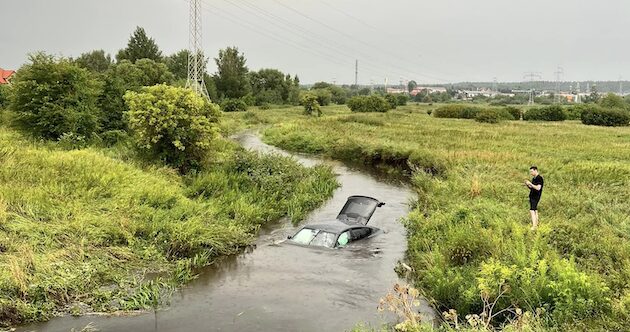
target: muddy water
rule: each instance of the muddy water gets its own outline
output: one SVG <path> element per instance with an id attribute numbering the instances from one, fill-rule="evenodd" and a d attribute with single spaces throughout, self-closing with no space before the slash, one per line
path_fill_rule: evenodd
<path id="1" fill-rule="evenodd" d="M 405 229 L 398 220 L 408 213 L 408 204 L 413 195 L 409 189 L 365 172 L 349 168 L 339 163 L 296 156 L 299 161 L 308 166 L 324 162 L 333 166 L 341 186 L 326 204 L 312 213 L 305 222 L 315 222 L 334 219 L 350 195 L 369 195 L 387 203 L 376 211 L 369 224 L 384 230 L 382 234 L 368 240 L 360 241 L 340 250 L 306 248 L 287 244 L 274 244 L 295 232 L 298 228 L 285 221 L 262 231 L 256 246 L 235 257 L 229 257 L 202 272 L 199 278 L 189 284 L 174 296 L 169 306 L 156 312 L 132 317 L 105 317 L 87 316 L 76 318 L 68 317 L 55 319 L 47 323 L 30 326 L 24 330 L 49 331 L 61 331 L 80 330 L 89 324 L 100 331 L 343 331 L 351 329 L 358 321 L 377 325 L 394 319 L 377 312 L 378 302 L 399 279 L 393 269 L 399 259 L 403 258 L 406 247 Z M 262 152 L 283 152 L 264 144 L 254 133 L 244 133 L 234 138 L 246 148 Z M 424 304 L 422 311 L 430 315 L 431 310 Z"/>

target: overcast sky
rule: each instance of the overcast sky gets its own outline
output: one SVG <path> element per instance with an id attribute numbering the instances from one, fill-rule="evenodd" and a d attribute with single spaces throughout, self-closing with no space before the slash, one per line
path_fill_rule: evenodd
<path id="1" fill-rule="evenodd" d="M 353 84 L 355 59 L 359 59 L 359 83 L 383 83 L 387 77 L 390 84 L 412 79 L 424 83 L 439 83 L 467 81 L 521 81 L 526 71 L 540 72 L 544 80 L 554 80 L 557 66 L 564 67 L 564 80 L 605 80 L 630 79 L 630 0 L 523 0 L 390 0 L 386 1 L 356 0 L 203 0 L 203 44 L 206 54 L 215 57 L 221 47 L 236 46 L 245 53 L 249 69 L 272 68 L 300 76 L 302 83 L 322 81 Z M 3 21 L 0 31 L 0 68 L 15 69 L 26 61 L 27 53 L 40 50 L 66 56 L 77 56 L 86 51 L 102 48 L 113 55 L 125 46 L 135 26 L 142 26 L 167 55 L 188 46 L 188 1 L 181 0 L 0 0 L 0 11 Z M 208 70 L 215 71 L 213 62 Z"/>

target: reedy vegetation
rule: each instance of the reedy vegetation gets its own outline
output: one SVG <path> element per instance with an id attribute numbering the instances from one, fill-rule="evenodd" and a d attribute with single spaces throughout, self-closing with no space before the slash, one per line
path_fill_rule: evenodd
<path id="1" fill-rule="evenodd" d="M 542 307 L 544 314 L 539 318 L 546 328 L 581 330 L 598 329 L 627 329 L 630 325 L 630 225 L 630 129 L 586 126 L 574 121 L 560 123 L 511 121 L 489 125 L 461 119 L 437 119 L 426 115 L 426 107 L 407 106 L 385 114 L 349 114 L 348 110 L 341 107 L 325 109 L 323 117 L 314 119 L 301 116 L 299 110 L 257 111 L 239 115 L 251 121 L 274 124 L 265 131 L 265 141 L 289 150 L 322 154 L 345 160 L 359 160 L 372 164 L 386 164 L 407 172 L 418 193 L 416 206 L 405 221 L 409 231 L 408 263 L 414 270 L 412 279 L 435 303 L 437 310 L 456 309 L 460 316 L 482 313 L 484 298 L 499 298 L 494 312 L 510 308 L 533 312 Z M 529 232 L 527 191 L 523 184 L 531 164 L 538 164 L 547 183 L 540 207 L 542 225 L 537 232 Z M 496 327 L 515 317 L 508 311 L 492 320 Z"/>

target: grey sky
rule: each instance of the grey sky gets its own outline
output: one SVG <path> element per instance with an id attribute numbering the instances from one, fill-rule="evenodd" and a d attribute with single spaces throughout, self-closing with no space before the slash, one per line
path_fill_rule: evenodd
<path id="1" fill-rule="evenodd" d="M 427 83 L 440 83 L 464 81 L 491 81 L 495 76 L 500 81 L 521 81 L 525 71 L 541 71 L 544 80 L 555 80 L 553 73 L 558 65 L 565 68 L 565 80 L 617 80 L 620 76 L 630 80 L 630 62 L 628 36 L 630 29 L 630 0 L 533 0 L 523 1 L 501 0 L 390 0 L 386 1 L 344 0 L 295 1 L 285 0 L 204 0 L 204 51 L 213 58 L 221 47 L 236 46 L 246 54 L 249 69 L 274 68 L 300 76 L 302 82 L 333 81 L 351 84 L 354 80 L 354 60 L 359 59 L 359 83 L 382 83 L 387 76 L 390 83 L 412 79 Z M 124 47 L 135 26 L 142 26 L 157 42 L 166 55 L 188 46 L 188 2 L 184 0 L 0 0 L 0 14 L 4 19 L 0 34 L 0 68 L 15 69 L 26 61 L 26 53 L 38 50 L 74 57 L 92 49 L 103 49 L 113 54 Z M 213 62 L 209 70 L 215 71 Z"/>

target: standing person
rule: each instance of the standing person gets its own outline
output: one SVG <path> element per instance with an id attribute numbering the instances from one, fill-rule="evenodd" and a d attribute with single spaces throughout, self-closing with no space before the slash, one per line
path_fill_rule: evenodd
<path id="1" fill-rule="evenodd" d="M 532 223 L 532 230 L 536 229 L 538 225 L 538 204 L 540 200 L 542 193 L 544 185 L 544 181 L 543 177 L 539 174 L 537 166 L 530 166 L 530 175 L 533 176 L 532 181 L 525 181 L 525 185 L 530 189 L 529 199 L 530 203 L 530 212 Z"/>

